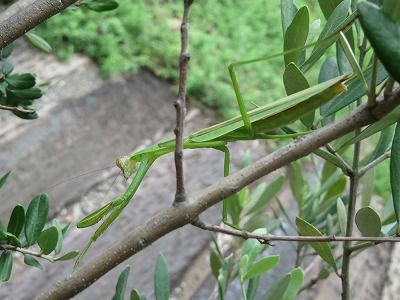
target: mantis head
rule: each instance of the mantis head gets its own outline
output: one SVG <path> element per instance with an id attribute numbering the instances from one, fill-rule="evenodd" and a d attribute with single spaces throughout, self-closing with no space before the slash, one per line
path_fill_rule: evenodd
<path id="1" fill-rule="evenodd" d="M 119 157 L 116 161 L 116 165 L 120 168 L 123 173 L 124 178 L 127 179 L 134 173 L 135 173 L 138 167 L 139 162 L 135 161 L 137 160 L 132 160 L 127 156 L 121 156 L 123 157 Z"/>

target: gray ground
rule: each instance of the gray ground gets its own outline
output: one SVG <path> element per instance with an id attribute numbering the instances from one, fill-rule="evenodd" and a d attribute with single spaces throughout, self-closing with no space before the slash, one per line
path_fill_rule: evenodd
<path id="1" fill-rule="evenodd" d="M 45 191 L 50 195 L 52 213 L 65 222 L 73 222 L 102 204 L 123 192 L 128 185 L 120 176 L 117 168 L 103 168 L 114 165 L 115 158 L 151 143 L 169 137 L 174 121 L 174 111 L 171 104 L 174 98 L 170 85 L 143 71 L 131 78 L 102 79 L 96 67 L 87 58 L 76 56 L 67 63 L 59 63 L 51 56 L 41 54 L 22 45 L 18 49 L 13 58 L 20 71 L 35 71 L 42 81 L 52 81 L 43 102 L 40 119 L 32 122 L 19 120 L 3 112 L 0 115 L 0 173 L 13 168 L 13 174 L 1 195 L 0 217 L 5 223 L 15 202 L 27 203 L 37 193 Z M 76 299 L 111 299 L 118 274 L 127 263 L 132 266 L 128 288 L 136 287 L 147 294 L 151 294 L 153 284 L 152 279 L 155 259 L 160 250 L 166 255 L 175 289 L 174 294 L 177 299 L 189 299 L 198 288 L 202 286 L 195 299 L 208 299 L 212 285 L 206 283 L 209 272 L 207 251 L 208 234 L 192 227 L 186 227 L 170 234 L 103 277 L 91 287 L 76 297 Z M 157 211 L 171 203 L 175 187 L 172 155 L 157 162 L 142 185 L 134 201 L 126 209 L 123 215 L 93 247 L 86 257 L 93 257 Z M 70 273 L 72 268 L 71 263 L 61 263 L 56 265 L 45 265 L 45 272 L 19 265 L 14 269 L 12 280 L 0 288 L 0 299 L 30 299 Z M 363 254 L 354 260 L 357 271 L 353 283 L 356 287 L 354 299 L 379 299 L 385 284 L 386 272 L 390 259 L 390 247 L 380 246 Z M 185 151 L 186 177 L 189 192 L 198 190 L 222 176 L 222 154 L 211 150 Z M 332 276 L 311 291 L 302 295 L 300 299 L 339 299 L 337 278 Z M 188 116 L 188 132 L 215 122 L 216 116 L 208 111 L 192 108 Z M 232 147 L 234 168 L 238 167 L 245 151 L 250 149 L 255 159 L 265 153 L 264 143 L 250 142 Z M 82 248 L 92 231 L 72 229 L 65 243 L 69 250 Z M 281 271 L 285 272 L 291 266 L 294 254 L 287 247 L 280 247 L 272 250 L 286 253 Z M 219 217 L 219 208 L 215 207 L 206 212 L 204 218 L 215 223 Z M 65 180 L 96 169 L 104 169 L 69 181 Z M 385 287 L 385 294 L 395 293 L 389 287 Z M 286 191 L 285 202 L 289 203 L 291 195 Z M 236 292 L 228 298 L 240 299 Z"/>

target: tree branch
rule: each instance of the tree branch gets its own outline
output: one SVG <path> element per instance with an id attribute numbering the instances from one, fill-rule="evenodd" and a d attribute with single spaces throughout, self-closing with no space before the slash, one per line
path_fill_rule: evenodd
<path id="1" fill-rule="evenodd" d="M 179 69 L 179 87 L 178 96 L 174 104 L 176 111 L 176 125 L 174 132 L 176 137 L 175 154 L 176 184 L 176 188 L 175 203 L 180 203 L 185 201 L 186 197 L 184 185 L 183 162 L 183 143 L 184 121 L 186 106 L 186 87 L 188 64 L 190 57 L 188 48 L 189 44 L 189 18 L 190 8 L 194 0 L 183 0 L 184 9 L 181 26 L 181 47 Z"/>
<path id="2" fill-rule="evenodd" d="M 301 137 L 282 148 L 277 150 L 245 168 L 223 179 L 191 196 L 188 201 L 178 206 L 174 206 L 164 209 L 141 225 L 135 228 L 121 240 L 117 242 L 101 255 L 95 258 L 66 279 L 58 283 L 48 292 L 37 297 L 37 299 L 54 299 L 59 300 L 71 298 L 92 284 L 102 276 L 119 264 L 142 250 L 166 234 L 194 221 L 202 212 L 238 191 L 252 182 L 294 161 L 311 153 L 315 150 L 340 137 L 354 130 L 379 120 L 400 104 L 400 89 L 386 100 L 378 102 L 374 108 L 370 109 L 365 105 L 360 106 L 343 119 L 317 130 L 306 136 Z"/>
<path id="3" fill-rule="evenodd" d="M 17 107 L 8 106 L 2 105 L 0 105 L 0 110 L 5 110 L 15 112 L 30 113 L 34 112 L 33 110 L 25 109 Z"/>
<path id="4" fill-rule="evenodd" d="M 25 7 L 0 23 L 0 49 L 3 48 L 27 32 L 47 19 L 63 10 L 77 1 L 78 0 L 37 0 Z"/>

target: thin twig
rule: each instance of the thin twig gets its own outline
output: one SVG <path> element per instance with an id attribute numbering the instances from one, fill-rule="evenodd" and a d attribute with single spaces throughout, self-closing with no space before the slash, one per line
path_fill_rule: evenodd
<path id="1" fill-rule="evenodd" d="M 55 260 L 53 257 L 41 254 L 41 253 L 18 247 L 9 245 L 2 245 L 1 248 L 5 250 L 13 251 L 21 253 L 25 255 L 29 255 L 41 258 L 46 260 L 50 262 L 55 262 Z"/>
<path id="2" fill-rule="evenodd" d="M 24 109 L 23 108 L 15 107 L 10 106 L 0 105 L 0 110 L 5 110 L 15 112 L 27 113 L 31 113 L 35 111 L 32 110 Z"/>
<path id="3" fill-rule="evenodd" d="M 189 18 L 190 8 L 194 0 L 183 0 L 184 5 L 184 9 L 181 26 L 181 47 L 179 67 L 179 85 L 178 96 L 174 104 L 176 111 L 176 125 L 174 132 L 176 136 L 175 157 L 176 181 L 176 188 L 175 203 L 185 202 L 186 198 L 184 183 L 183 164 L 183 141 L 184 121 L 186 106 L 186 86 L 188 66 L 188 61 L 190 60 L 190 56 L 188 48 L 189 46 Z"/>
<path id="4" fill-rule="evenodd" d="M 371 78 L 370 87 L 368 95 L 368 103 L 369 107 L 372 107 L 376 105 L 376 95 L 377 97 L 376 91 L 377 75 L 378 59 L 376 55 L 374 53 L 373 58 L 372 73 Z"/>
<path id="5" fill-rule="evenodd" d="M 359 177 L 361 177 L 369 170 L 373 168 L 380 163 L 389 158 L 390 158 L 391 154 L 390 150 L 389 150 L 385 152 L 385 153 L 374 160 L 360 169 L 358 173 Z"/>
<path id="6" fill-rule="evenodd" d="M 351 241 L 374 242 L 400 242 L 400 237 L 366 237 L 344 236 L 337 236 L 333 235 L 327 236 L 298 236 L 280 235 L 280 236 L 268 234 L 257 234 L 243 230 L 237 230 L 235 229 L 222 227 L 218 225 L 208 224 L 198 220 L 191 222 L 191 224 L 199 228 L 204 230 L 226 234 L 232 236 L 238 237 L 244 239 L 255 239 L 264 244 L 269 244 L 274 241 L 301 242 L 346 242 Z"/>

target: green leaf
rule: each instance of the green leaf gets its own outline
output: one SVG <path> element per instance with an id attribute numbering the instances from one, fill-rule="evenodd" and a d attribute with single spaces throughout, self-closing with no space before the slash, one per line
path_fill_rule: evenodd
<path id="1" fill-rule="evenodd" d="M 17 237 L 19 236 L 23 228 L 25 221 L 25 212 L 24 208 L 20 205 L 16 205 L 13 210 L 11 214 L 9 222 L 7 227 L 7 231 Z"/>
<path id="2" fill-rule="evenodd" d="M 9 171 L 4 175 L 0 178 L 0 188 L 2 188 L 6 182 L 8 178 L 11 173 L 11 170 Z"/>
<path id="3" fill-rule="evenodd" d="M 361 14 L 360 22 L 365 34 L 379 59 L 391 75 L 398 81 L 400 81 L 400 24 L 394 21 L 384 13 L 384 10 L 371 3 L 363 1 L 358 4 L 358 9 Z"/>
<path id="4" fill-rule="evenodd" d="M 43 231 L 40 235 L 37 241 L 43 253 L 47 255 L 51 253 L 56 248 L 58 240 L 58 231 L 56 227 L 54 226 L 50 226 L 50 227 Z"/>
<path id="5" fill-rule="evenodd" d="M 40 88 L 36 86 L 31 88 L 25 89 L 9 89 L 7 93 L 7 97 L 12 97 L 13 99 L 22 100 L 32 100 L 40 98 L 43 94 Z"/>
<path id="6" fill-rule="evenodd" d="M 229 282 L 229 275 L 231 272 L 233 266 L 232 259 L 232 258 L 225 260 L 223 265 L 221 269 L 220 270 L 218 278 L 218 290 L 219 300 L 224 300 L 225 292 L 226 289 Z"/>
<path id="7" fill-rule="evenodd" d="M 6 232 L 7 242 L 12 245 L 17 247 L 21 247 L 22 245 L 20 240 L 14 235 L 12 233 Z"/>
<path id="8" fill-rule="evenodd" d="M 284 184 L 284 180 L 285 180 L 283 176 L 280 176 L 276 179 L 267 187 L 266 188 L 264 184 L 258 186 L 252 196 L 252 203 L 254 203 L 249 210 L 250 211 L 246 214 L 252 214 L 257 212 L 261 212 L 279 192 Z M 256 194 L 259 193 L 258 195 Z"/>
<path id="9" fill-rule="evenodd" d="M 55 261 L 65 261 L 70 260 L 76 257 L 79 253 L 79 251 L 78 251 L 74 250 L 76 251 L 71 251 L 67 253 L 62 256 L 55 259 Z"/>
<path id="10" fill-rule="evenodd" d="M 43 268 L 38 260 L 33 257 L 34 256 L 28 255 L 24 255 L 24 263 L 27 265 L 41 269 L 43 269 Z"/>
<path id="11" fill-rule="evenodd" d="M 329 19 L 330 16 L 334 10 L 342 1 L 343 0 L 318 0 L 320 8 L 324 15 L 326 19 Z"/>
<path id="12" fill-rule="evenodd" d="M 358 229 L 359 229 L 363 236 L 372 237 L 376 237 L 380 235 L 381 229 L 381 221 L 379 215 L 370 207 L 366 207 L 362 208 L 356 213 L 355 220 Z"/>
<path id="13" fill-rule="evenodd" d="M 271 270 L 277 266 L 280 260 L 280 256 L 278 255 L 273 255 L 275 256 L 270 256 L 262 259 L 257 262 L 249 268 L 244 277 L 245 280 L 248 280 L 254 277 L 259 276 Z"/>
<path id="14" fill-rule="evenodd" d="M 362 189 L 361 194 L 362 206 L 369 206 L 373 195 L 374 195 L 375 183 L 375 169 L 373 168 L 369 170 L 362 176 L 361 181 Z"/>
<path id="15" fill-rule="evenodd" d="M 400 122 L 397 123 L 394 136 L 391 150 L 390 169 L 390 180 L 394 209 L 398 226 L 398 233 L 400 228 Z"/>
<path id="16" fill-rule="evenodd" d="M 29 113 L 21 112 L 14 112 L 12 113 L 22 119 L 29 120 L 33 120 L 38 118 L 38 116 L 37 112 L 33 111 L 34 112 L 27 112 Z"/>
<path id="17" fill-rule="evenodd" d="M 398 22 L 400 21 L 400 2 L 397 0 L 383 0 L 383 9 L 384 13 L 390 17 L 393 21 Z"/>
<path id="18" fill-rule="evenodd" d="M 250 265 L 249 262 L 249 255 L 245 254 L 246 255 L 242 255 L 239 262 L 239 272 L 242 279 L 240 280 L 243 281 L 244 281 L 244 276 L 245 276 Z"/>
<path id="19" fill-rule="evenodd" d="M 301 170 L 301 165 L 299 161 L 293 161 L 289 166 L 289 180 L 291 189 L 294 196 L 297 202 L 299 209 L 301 210 L 304 204 L 303 189 L 306 185 L 304 181 L 303 173 Z"/>
<path id="20" fill-rule="evenodd" d="M 284 296 L 291 281 L 291 275 L 292 274 L 288 273 L 270 288 L 266 295 L 264 295 L 262 299 L 265 300 L 274 300 L 283 299 Z"/>
<path id="21" fill-rule="evenodd" d="M 295 300 L 297 295 L 299 292 L 302 286 L 304 278 L 304 271 L 299 267 L 294 269 L 290 272 L 291 278 L 290 282 L 283 298 L 283 300 Z"/>
<path id="22" fill-rule="evenodd" d="M 281 14 L 282 26 L 283 34 L 284 36 L 287 29 L 292 22 L 292 21 L 298 10 L 294 3 L 293 4 L 293 0 L 281 0 Z"/>
<path id="23" fill-rule="evenodd" d="M 5 80 L 10 86 L 15 88 L 18 89 L 27 89 L 31 88 L 35 85 L 36 81 L 34 76 L 32 74 L 28 73 L 23 73 L 25 74 L 16 74 L 8 76 Z"/>
<path id="24" fill-rule="evenodd" d="M 13 71 L 14 67 L 9 61 L 4 61 L 1 68 L 3 74 L 6 76 L 8 75 Z"/>
<path id="25" fill-rule="evenodd" d="M 15 47 L 13 43 L 10 44 L 0 50 L 0 58 L 3 59 L 7 58 L 11 54 Z"/>
<path id="26" fill-rule="evenodd" d="M 338 221 L 341 233 L 344 235 L 346 234 L 347 220 L 347 214 L 345 206 L 341 198 L 338 198 L 337 201 L 337 207 Z"/>
<path id="27" fill-rule="evenodd" d="M 124 296 L 126 288 L 127 282 L 127 278 L 128 280 L 130 270 L 130 266 L 127 266 L 121 273 L 119 276 L 116 287 L 115 293 L 112 299 L 113 300 L 124 300 Z"/>
<path id="28" fill-rule="evenodd" d="M 210 264 L 212 272 L 216 279 L 218 278 L 219 270 L 221 268 L 222 264 L 221 260 L 219 256 L 216 251 L 212 250 L 210 254 Z"/>
<path id="29" fill-rule="evenodd" d="M 118 3 L 114 1 L 110 0 L 95 0 L 93 1 L 83 1 L 81 2 L 81 6 L 87 7 L 89 9 L 98 12 L 102 12 L 116 9 L 118 7 Z"/>
<path id="30" fill-rule="evenodd" d="M 146 300 L 146 297 L 138 292 L 136 289 L 133 289 L 131 292 L 130 296 L 130 300 Z"/>
<path id="31" fill-rule="evenodd" d="M 9 280 L 11 276 L 13 260 L 12 253 L 9 251 L 3 251 L 0 257 L 0 282 L 5 282 Z"/>
<path id="32" fill-rule="evenodd" d="M 170 286 L 169 276 L 168 269 L 165 257 L 160 253 L 157 258 L 154 281 L 155 286 L 154 291 L 155 289 L 155 296 L 156 300 L 169 300 Z"/>
<path id="33" fill-rule="evenodd" d="M 336 263 L 329 246 L 328 243 L 324 242 L 309 242 L 310 245 L 322 259 L 326 262 L 337 271 L 337 268 Z M 296 217 L 296 224 L 298 228 L 300 235 L 305 236 L 322 236 L 322 233 L 316 228 L 311 224 L 304 220 L 298 217 Z"/>
<path id="34" fill-rule="evenodd" d="M 46 194 L 40 194 L 32 199 L 29 205 L 26 213 L 25 230 L 25 234 L 28 245 L 33 245 L 39 237 L 44 227 L 47 220 L 48 212 L 49 208 L 48 197 Z"/>
<path id="35" fill-rule="evenodd" d="M 49 53 L 52 51 L 52 48 L 48 42 L 44 39 L 38 35 L 32 32 L 27 32 L 25 35 L 26 39 L 35 47 L 44 52 Z"/>
<path id="36" fill-rule="evenodd" d="M 309 12 L 307 7 L 305 5 L 299 9 L 285 33 L 284 40 L 284 52 L 292 49 L 300 48 L 304 46 L 307 39 L 309 28 Z M 284 55 L 285 66 L 292 62 L 297 64 L 302 62 L 302 55 L 304 59 L 304 50 L 298 50 Z"/>
<path id="37" fill-rule="evenodd" d="M 261 277 L 256 277 L 249 280 L 246 292 L 246 296 L 247 300 L 254 300 L 257 294 L 257 290 L 259 286 L 260 280 Z"/>

